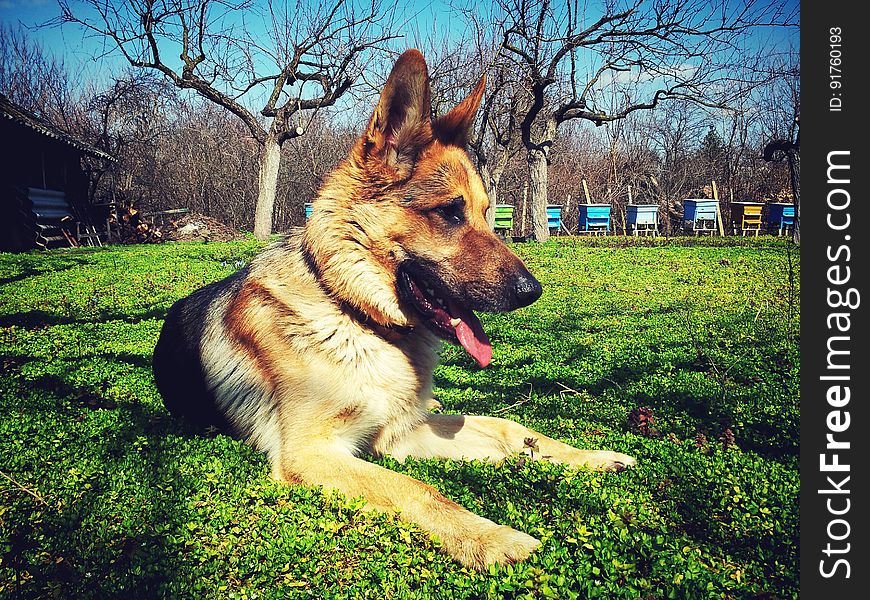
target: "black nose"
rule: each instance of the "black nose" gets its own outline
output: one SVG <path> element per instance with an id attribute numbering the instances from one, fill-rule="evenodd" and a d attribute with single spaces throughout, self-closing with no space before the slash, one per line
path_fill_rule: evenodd
<path id="1" fill-rule="evenodd" d="M 542 294 L 542 286 L 534 276 L 527 272 L 518 275 L 515 281 L 514 290 L 517 308 L 528 306 L 537 300 Z"/>

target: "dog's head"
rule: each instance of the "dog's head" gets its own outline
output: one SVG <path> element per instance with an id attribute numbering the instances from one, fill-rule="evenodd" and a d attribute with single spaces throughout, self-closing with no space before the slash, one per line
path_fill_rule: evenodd
<path id="1" fill-rule="evenodd" d="M 417 50 L 408 50 L 398 59 L 387 81 L 364 134 L 357 141 L 346 161 L 329 177 L 314 204 L 314 211 L 306 226 L 305 243 L 325 285 L 338 297 L 383 326 L 425 325 L 439 337 L 461 345 L 484 367 L 491 359 L 491 346 L 474 311 L 507 311 L 529 305 L 541 295 L 541 286 L 519 259 L 489 228 L 484 217 L 489 203 L 485 188 L 464 147 L 485 90 L 484 80 L 454 109 L 433 121 L 430 116 L 430 90 L 426 62 Z"/>

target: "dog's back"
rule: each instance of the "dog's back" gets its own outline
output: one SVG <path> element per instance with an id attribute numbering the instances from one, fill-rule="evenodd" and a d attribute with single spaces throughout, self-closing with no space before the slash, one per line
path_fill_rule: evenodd
<path id="1" fill-rule="evenodd" d="M 325 299 L 307 269 L 299 252 L 298 232 L 264 250 L 248 265 L 231 276 L 200 289 L 176 302 L 168 312 L 152 358 L 155 382 L 169 411 L 196 428 L 213 427 L 246 440 L 265 452 L 274 451 L 278 438 L 274 388 L 277 375 L 269 364 L 261 342 L 266 341 L 278 315 L 298 316 L 301 310 L 287 297 L 283 303 L 267 292 L 270 276 L 280 276 L 280 285 L 301 292 L 301 299 L 314 294 L 320 303 Z M 280 344 L 284 339 L 275 335 L 274 343 Z"/>
<path id="2" fill-rule="evenodd" d="M 223 280 L 213 283 L 174 303 L 167 314 L 153 356 L 153 369 L 156 385 L 168 410 L 174 415 L 180 417 L 188 424 L 198 428 L 216 427 L 232 434 L 233 429 L 218 406 L 213 388 L 207 384 L 202 355 L 202 344 L 207 324 L 211 319 L 215 306 L 221 298 L 237 290 L 245 274 L 243 270 Z"/>

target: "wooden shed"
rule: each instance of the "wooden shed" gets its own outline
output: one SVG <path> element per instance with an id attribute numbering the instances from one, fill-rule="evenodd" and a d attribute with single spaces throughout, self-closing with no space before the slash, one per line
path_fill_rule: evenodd
<path id="1" fill-rule="evenodd" d="M 76 245 L 83 240 L 93 240 L 96 233 L 93 227 L 94 223 L 104 223 L 107 215 L 89 204 L 88 195 L 89 179 L 82 166 L 83 157 L 114 162 L 112 156 L 66 133 L 0 94 L 0 137 L 5 148 L 4 157 L 0 162 L 0 251 L 22 251 Z"/>

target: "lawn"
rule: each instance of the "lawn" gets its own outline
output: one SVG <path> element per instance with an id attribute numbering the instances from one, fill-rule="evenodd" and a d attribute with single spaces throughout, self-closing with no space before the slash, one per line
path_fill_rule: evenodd
<path id="1" fill-rule="evenodd" d="M 538 537 L 543 546 L 526 562 L 477 574 L 454 564 L 425 532 L 392 516 L 363 510 L 362 501 L 271 480 L 264 456 L 228 436 L 190 434 L 163 409 L 149 365 L 164 314 L 174 300 L 237 269 L 259 249 L 257 242 L 133 246 L 0 256 L 0 597 L 320 598 L 798 598 L 799 263 L 797 250 L 784 240 L 765 238 L 637 241 L 624 238 L 560 239 L 515 247 L 546 290 L 538 303 L 513 313 L 481 316 L 495 348 L 492 365 L 482 371 L 457 347 L 445 347 L 436 375 L 436 395 L 449 413 L 498 414 L 582 448 L 608 448 L 635 455 L 638 467 L 621 473 L 596 473 L 513 459 L 499 465 L 474 462 L 382 459 L 378 463 L 423 480 L 473 511 Z"/>

